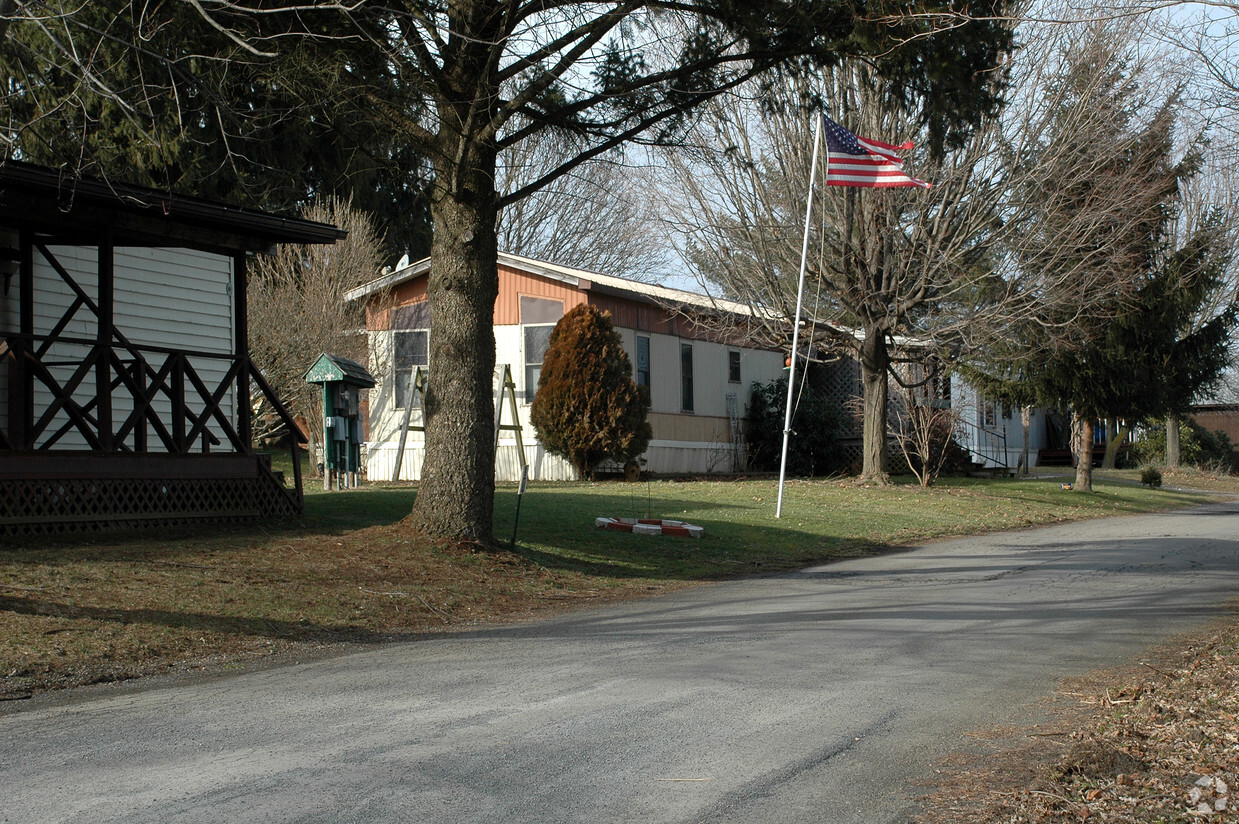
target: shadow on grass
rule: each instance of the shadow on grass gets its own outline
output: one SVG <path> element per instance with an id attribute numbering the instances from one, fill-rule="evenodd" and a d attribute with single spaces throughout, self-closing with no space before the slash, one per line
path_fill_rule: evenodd
<path id="1" fill-rule="evenodd" d="M 562 487 L 540 496 L 533 488 L 524 498 L 516 531 L 516 553 L 533 564 L 554 571 L 563 571 L 619 580 L 717 580 L 786 571 L 821 562 L 891 551 L 892 547 L 883 541 L 808 531 L 773 519 L 773 502 L 763 499 L 758 502 L 712 498 L 669 497 L 665 487 L 657 498 L 584 488 L 576 492 Z M 703 538 L 648 536 L 594 528 L 597 517 L 651 517 L 686 521 L 704 528 Z M 502 490 L 496 501 L 495 533 L 502 546 L 507 547 L 513 535 L 516 495 Z"/>

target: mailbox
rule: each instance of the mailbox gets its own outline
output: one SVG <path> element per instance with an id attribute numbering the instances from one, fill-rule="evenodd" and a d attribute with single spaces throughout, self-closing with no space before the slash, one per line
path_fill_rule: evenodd
<path id="1" fill-rule="evenodd" d="M 334 355 L 322 354 L 305 375 L 306 382 L 322 384 L 324 430 L 322 439 L 324 480 L 325 489 L 354 487 L 358 485 L 361 455 L 362 432 L 359 398 L 360 390 L 371 388 L 377 383 L 364 366 L 354 361 Z"/>

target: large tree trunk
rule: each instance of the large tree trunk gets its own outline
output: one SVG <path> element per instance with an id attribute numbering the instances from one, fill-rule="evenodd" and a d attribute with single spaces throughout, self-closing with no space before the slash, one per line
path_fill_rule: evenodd
<path id="1" fill-rule="evenodd" d="M 1106 421 L 1107 431 L 1107 441 L 1101 469 L 1115 469 L 1117 452 L 1126 437 L 1128 429 L 1119 418 L 1111 418 Z"/>
<path id="2" fill-rule="evenodd" d="M 1076 479 L 1074 485 L 1075 491 L 1092 492 L 1093 433 L 1093 423 L 1091 418 L 1086 416 L 1077 416 L 1078 428 Z"/>
<path id="3" fill-rule="evenodd" d="M 1179 468 L 1181 464 L 1180 423 L 1179 414 L 1173 413 L 1166 418 L 1166 443 L 1165 466 L 1169 468 Z"/>
<path id="4" fill-rule="evenodd" d="M 859 351 L 862 370 L 863 404 L 862 473 L 858 481 L 883 485 L 889 483 L 887 448 L 887 412 L 889 355 L 885 336 L 876 326 L 865 329 L 865 338 L 862 342 Z"/>
<path id="5" fill-rule="evenodd" d="M 1024 405 L 1021 409 L 1021 418 L 1023 443 L 1020 462 L 1020 474 L 1025 476 L 1030 474 L 1030 449 L 1029 440 L 1031 424 L 1032 406 Z"/>
<path id="6" fill-rule="evenodd" d="M 428 286 L 428 303 L 431 317 L 430 364 L 425 401 L 425 458 L 412 516 L 416 525 L 431 536 L 493 546 L 494 430 L 492 387 L 495 358 L 493 312 L 498 289 L 495 191 L 493 187 L 494 149 L 468 143 L 468 149 L 479 156 L 438 172 L 431 210 L 434 228 Z M 468 170 L 490 169 L 491 175 Z"/>

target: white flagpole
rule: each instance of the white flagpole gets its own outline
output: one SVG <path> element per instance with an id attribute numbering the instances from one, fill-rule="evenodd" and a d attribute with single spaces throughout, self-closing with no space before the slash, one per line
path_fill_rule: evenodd
<path id="1" fill-rule="evenodd" d="M 806 214 L 798 286 L 797 299 L 788 377 L 788 389 L 783 436 L 776 513 L 776 519 L 781 517 L 788 448 L 792 417 L 794 377 L 798 348 L 799 326 L 807 264 L 807 255 L 810 236 L 812 209 L 815 180 L 819 153 L 822 118 L 820 112 L 816 119 L 810 177 L 806 208 Z M 829 163 L 829 155 L 825 162 Z"/>

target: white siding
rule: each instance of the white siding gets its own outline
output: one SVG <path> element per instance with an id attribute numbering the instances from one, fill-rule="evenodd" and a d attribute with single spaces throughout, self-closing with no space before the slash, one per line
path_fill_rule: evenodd
<path id="1" fill-rule="evenodd" d="M 1020 410 L 1016 406 L 1007 411 L 998 403 L 994 425 L 986 428 L 994 435 L 988 436 L 981 433 L 982 407 L 983 400 L 975 388 L 956 377 L 952 382 L 953 407 L 962 420 L 956 431 L 956 437 L 960 444 L 971 453 L 973 459 L 989 467 L 1004 466 L 1015 469 L 1022 455 L 1024 437 Z M 1046 410 L 1034 407 L 1030 420 L 1029 433 L 1030 468 L 1037 465 L 1039 450 L 1045 447 Z M 1005 454 L 999 442 L 1005 436 Z M 1010 410 L 1009 418 L 1005 413 Z"/>
<path id="2" fill-rule="evenodd" d="M 650 334 L 650 378 L 651 412 L 681 413 L 681 361 L 680 338 L 659 334 Z M 635 357 L 635 352 L 630 350 L 630 357 Z"/>
<path id="3" fill-rule="evenodd" d="M 735 393 L 738 418 L 745 417 L 753 382 L 766 383 L 782 374 L 782 353 L 693 340 L 696 411 L 684 417 L 699 419 L 712 433 L 710 441 L 654 440 L 643 457 L 645 469 L 662 474 L 681 474 L 735 471 L 734 450 L 729 438 L 727 396 Z M 394 409 L 389 370 L 383 368 L 390 344 L 388 332 L 372 332 L 371 337 L 371 371 L 379 382 L 370 395 L 370 439 L 367 443 L 367 476 L 372 481 L 391 481 L 404 411 Z M 576 472 L 565 460 L 544 452 L 529 421 L 529 405 L 525 402 L 523 333 L 520 325 L 495 326 L 497 365 L 510 364 L 515 385 L 530 480 L 575 480 Z M 619 327 L 618 331 L 631 360 L 635 361 L 636 335 L 648 336 L 651 341 L 652 412 L 680 415 L 680 338 Z M 517 481 L 520 475 L 515 436 L 504 432 L 496 457 L 496 480 Z M 401 466 L 400 480 L 418 480 L 424 455 L 423 435 L 409 431 Z M 741 352 L 741 380 L 739 384 L 728 381 L 728 351 Z M 412 424 L 421 425 L 421 410 L 414 410 Z M 510 415 L 505 403 L 503 423 L 510 423 Z"/>
<path id="4" fill-rule="evenodd" d="M 231 257 L 181 249 L 116 248 L 114 256 L 114 317 L 117 328 L 132 344 L 196 350 L 227 355 L 233 352 L 232 284 L 233 264 Z M 37 250 L 34 257 L 35 299 L 35 334 L 50 334 L 77 296 Z M 87 296 L 98 303 L 98 251 L 93 247 L 58 247 L 49 250 Z M 53 345 L 44 358 L 57 381 L 67 381 L 90 351 L 88 345 L 63 342 Z M 190 361 L 209 391 L 214 391 L 231 364 L 227 359 L 197 358 Z M 60 337 L 95 339 L 98 321 L 89 309 L 80 307 Z M 15 330 L 19 324 L 15 282 L 2 307 L 4 327 Z M 118 425 L 133 410 L 132 401 L 121 388 L 114 398 L 113 421 Z M 87 440 L 75 429 L 56 442 L 55 449 L 87 449 Z M 96 394 L 93 374 L 84 379 L 72 396 L 79 403 L 86 403 Z M 52 393 L 36 381 L 35 402 L 36 416 L 52 402 Z M 236 391 L 231 389 L 222 401 L 223 410 L 235 427 Z M 45 433 L 41 443 L 69 419 L 62 410 Z M 231 448 L 217 423 L 209 428 L 220 438 L 219 451 Z M 169 408 L 166 398 L 154 404 L 166 422 Z M 156 368 L 163 362 L 163 355 L 149 353 L 148 358 Z M 162 447 L 152 432 L 147 445 L 153 451 Z M 0 410 L 7 410 L 7 381 L 4 396 L 0 396 Z M 190 400 L 189 406 L 200 409 L 203 403 Z M 186 385 L 187 396 L 193 397 L 192 386 Z"/>

